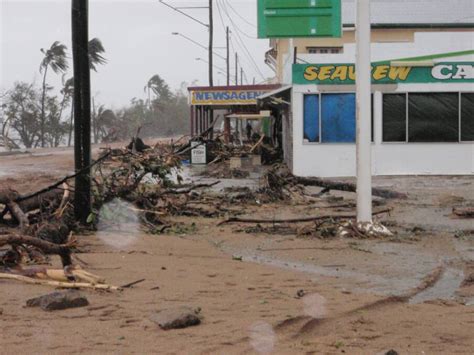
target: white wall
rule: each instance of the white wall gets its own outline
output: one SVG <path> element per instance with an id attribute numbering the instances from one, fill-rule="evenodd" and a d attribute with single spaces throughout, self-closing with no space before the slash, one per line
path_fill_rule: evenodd
<path id="1" fill-rule="evenodd" d="M 422 92 L 441 91 L 445 92 L 474 91 L 474 84 L 402 84 L 395 86 L 373 85 L 374 99 L 374 142 L 372 146 L 372 171 L 374 175 L 411 175 L 421 174 L 451 175 L 474 174 L 474 143 L 470 142 L 456 143 L 382 143 L 382 91 L 391 92 Z M 340 91 L 347 92 L 355 92 L 355 86 L 318 85 L 293 85 L 293 174 L 300 176 L 340 177 L 345 176 L 355 176 L 356 168 L 355 163 L 356 159 L 355 144 L 347 143 L 342 144 L 334 143 L 303 143 L 303 94 Z"/>

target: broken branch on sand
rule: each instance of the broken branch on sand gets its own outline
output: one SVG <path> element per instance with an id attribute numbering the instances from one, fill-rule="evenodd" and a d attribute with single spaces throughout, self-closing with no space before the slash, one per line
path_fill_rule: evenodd
<path id="1" fill-rule="evenodd" d="M 218 223 L 218 226 L 229 223 L 241 222 L 242 223 L 291 223 L 310 222 L 319 220 L 330 219 L 347 219 L 356 218 L 356 215 L 352 213 L 340 213 L 338 214 L 329 214 L 317 216 L 294 218 L 270 219 L 258 219 L 252 218 L 234 217 L 230 217 L 227 219 Z M 389 208 L 385 208 L 385 209 L 374 211 L 372 215 L 376 215 L 384 213 L 388 213 L 393 209 Z"/>
<path id="2" fill-rule="evenodd" d="M 70 248 L 74 245 L 74 241 L 67 244 L 62 244 L 60 245 L 48 242 L 38 238 L 26 236 L 18 235 L 9 235 L 5 236 L 0 236 L 0 247 L 8 244 L 11 245 L 28 245 L 33 246 L 41 250 L 46 253 L 55 254 L 60 255 L 62 263 L 64 267 L 72 264 L 71 256 L 71 252 Z"/>
<path id="3" fill-rule="evenodd" d="M 80 288 L 100 290 L 113 291 L 121 290 L 121 288 L 119 287 L 106 284 L 95 284 L 83 282 L 66 282 L 37 279 L 20 275 L 10 274 L 4 273 L 0 273 L 0 279 L 4 279 L 13 280 L 24 282 L 30 284 L 40 285 L 44 285 L 62 288 Z"/>

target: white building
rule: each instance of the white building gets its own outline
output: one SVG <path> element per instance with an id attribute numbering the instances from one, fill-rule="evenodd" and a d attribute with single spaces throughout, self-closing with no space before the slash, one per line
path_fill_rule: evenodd
<path id="1" fill-rule="evenodd" d="M 374 175 L 436 174 L 474 174 L 474 1 L 456 0 L 372 0 L 371 20 L 372 24 L 373 99 L 372 118 L 372 163 Z M 278 79 L 284 86 L 291 101 L 289 106 L 277 105 L 283 117 L 283 141 L 285 161 L 296 176 L 354 176 L 356 171 L 355 124 L 355 93 L 354 76 L 355 46 L 354 34 L 355 0 L 343 0 L 343 37 L 339 39 L 279 39 L 270 41 L 272 48 L 267 54 L 267 61 L 275 70 Z M 290 46 L 297 49 L 297 62 L 293 64 L 294 52 L 288 53 Z"/>

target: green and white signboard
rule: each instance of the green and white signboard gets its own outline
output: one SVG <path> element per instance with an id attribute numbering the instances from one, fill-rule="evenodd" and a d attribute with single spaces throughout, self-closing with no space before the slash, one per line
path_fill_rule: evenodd
<path id="1" fill-rule="evenodd" d="M 258 0 L 258 38 L 265 38 L 306 37 L 342 37 L 341 9 L 341 0 Z"/>
<path id="2" fill-rule="evenodd" d="M 372 64 L 372 84 L 416 83 L 467 82 L 474 82 L 474 62 L 443 62 L 437 63 L 432 66 L 422 67 L 400 66 L 394 66 L 388 63 L 376 63 Z M 293 84 L 314 84 L 323 85 L 354 84 L 356 79 L 355 64 L 293 64 Z"/>

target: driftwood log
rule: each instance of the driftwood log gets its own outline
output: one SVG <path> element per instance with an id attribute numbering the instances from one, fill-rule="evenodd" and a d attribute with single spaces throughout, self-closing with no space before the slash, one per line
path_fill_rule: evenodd
<path id="1" fill-rule="evenodd" d="M 356 214 L 352 213 L 338 213 L 336 214 L 328 214 L 316 216 L 294 218 L 268 219 L 249 218 L 241 217 L 230 217 L 225 220 L 220 222 L 218 226 L 229 223 L 239 222 L 242 223 L 292 223 L 309 222 L 328 219 L 349 219 L 356 218 Z M 389 208 L 385 208 L 385 209 L 374 211 L 372 215 L 376 215 L 390 212 L 393 209 Z"/>
<path id="2" fill-rule="evenodd" d="M 327 191 L 332 190 L 336 190 L 352 192 L 356 192 L 356 184 L 352 183 L 339 182 L 315 177 L 296 177 L 295 175 L 294 179 L 296 183 L 306 186 L 314 186 L 321 187 Z M 386 189 L 378 188 L 372 188 L 372 195 L 375 196 L 390 199 L 392 198 L 403 199 L 407 197 L 406 194 L 401 193 L 394 191 Z"/>

